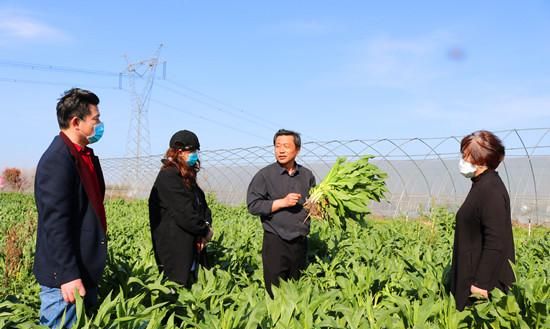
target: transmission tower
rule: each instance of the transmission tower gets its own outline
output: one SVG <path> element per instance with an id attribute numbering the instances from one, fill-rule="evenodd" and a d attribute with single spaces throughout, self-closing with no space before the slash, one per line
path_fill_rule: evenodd
<path id="1" fill-rule="evenodd" d="M 129 188 L 129 196 L 133 196 L 143 182 L 143 177 L 147 177 L 146 171 L 151 169 L 150 148 L 148 110 L 152 90 L 159 62 L 159 59 L 162 43 L 152 58 L 133 63 L 131 63 L 126 55 L 127 67 L 124 73 L 128 78 L 132 103 L 131 106 L 131 115 L 126 148 L 126 158 L 128 159 L 126 167 L 126 177 L 125 181 Z"/>

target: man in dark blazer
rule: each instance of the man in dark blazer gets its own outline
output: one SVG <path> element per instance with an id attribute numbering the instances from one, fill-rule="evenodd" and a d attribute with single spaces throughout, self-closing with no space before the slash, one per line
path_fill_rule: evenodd
<path id="1" fill-rule="evenodd" d="M 57 104 L 57 119 L 61 131 L 54 139 L 39 161 L 36 172 L 35 185 L 35 199 L 38 212 L 38 222 L 36 248 L 33 271 L 41 289 L 40 323 L 52 328 L 62 326 L 71 327 L 76 319 L 75 292 L 83 297 L 87 305 L 97 304 L 97 286 L 104 269 L 107 255 L 106 222 L 105 210 L 103 204 L 105 189 L 103 175 L 98 159 L 87 145 L 100 139 L 103 133 L 103 123 L 99 120 L 98 97 L 90 91 L 74 88 L 64 93 Z M 65 312 L 65 324 L 60 323 Z"/>

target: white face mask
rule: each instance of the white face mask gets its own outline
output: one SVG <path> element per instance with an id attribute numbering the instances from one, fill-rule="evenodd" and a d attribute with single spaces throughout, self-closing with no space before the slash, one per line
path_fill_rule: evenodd
<path id="1" fill-rule="evenodd" d="M 474 177 L 477 167 L 461 158 L 459 164 L 459 170 L 461 174 L 467 178 L 471 178 Z"/>

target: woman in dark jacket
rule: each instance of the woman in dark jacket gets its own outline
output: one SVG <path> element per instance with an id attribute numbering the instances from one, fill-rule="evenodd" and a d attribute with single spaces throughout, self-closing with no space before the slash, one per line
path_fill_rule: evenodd
<path id="1" fill-rule="evenodd" d="M 477 295 L 488 299 L 490 290 L 497 288 L 505 292 L 515 280 L 510 263 L 515 261 L 514 245 L 511 222 L 510 199 L 506 188 L 498 174 L 495 170 L 503 159 L 505 154 L 505 149 L 498 137 L 487 131 L 477 131 L 463 138 L 461 145 L 462 158 L 459 167 L 461 173 L 472 180 L 472 186 L 463 204 L 457 212 L 451 273 L 451 291 L 455 298 L 457 309 L 461 311 L 464 307 L 472 304 L 475 299 L 470 295 Z"/>
<path id="2" fill-rule="evenodd" d="M 213 232 L 210 227 L 211 219 L 211 213 L 206 202 L 204 193 L 196 183 L 196 176 L 200 166 L 197 152 L 200 146 L 197 136 L 190 131 L 182 130 L 172 136 L 163 164 L 151 191 L 149 199 L 149 215 L 153 246 L 156 261 L 160 271 L 170 280 L 189 287 L 195 277 L 191 274 L 196 272 L 199 265 L 199 260 L 204 258 L 206 243 L 212 238 Z"/>

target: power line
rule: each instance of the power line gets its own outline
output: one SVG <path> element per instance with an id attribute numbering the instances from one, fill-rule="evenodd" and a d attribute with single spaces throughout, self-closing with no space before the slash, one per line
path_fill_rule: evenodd
<path id="1" fill-rule="evenodd" d="M 231 115 L 234 118 L 253 123 L 269 129 L 277 129 L 283 126 L 269 121 L 264 118 L 227 103 L 196 89 L 187 86 L 169 79 L 164 80 L 177 87 L 176 89 L 157 83 L 157 86 L 223 113 Z M 122 77 L 129 78 L 130 72 L 115 72 L 111 71 L 90 69 L 53 65 L 4 60 L 0 60 L 0 66 L 14 67 L 28 69 L 38 71 L 50 71 L 62 73 L 76 73 L 101 76 L 119 77 L 119 84 L 118 88 L 112 87 L 95 87 L 93 88 L 116 89 L 123 90 L 122 83 Z M 26 83 L 50 85 L 72 85 L 72 84 L 30 80 L 13 79 L 3 78 L 0 82 Z M 227 125 L 223 124 L 221 125 L 243 132 L 243 130 Z M 134 78 L 138 78 L 143 79 L 143 76 L 139 74 L 133 74 Z M 201 98 L 196 97 L 182 91 L 185 90 L 201 97 Z M 312 137 L 307 135 L 303 134 L 305 136 Z"/>
<path id="2" fill-rule="evenodd" d="M 113 87 L 88 85 L 63 82 L 40 81 L 38 80 L 26 80 L 0 77 L 0 82 L 11 83 L 15 83 L 34 84 L 43 85 L 62 86 L 69 87 L 77 85 L 85 86 L 90 88 L 101 89 L 107 89 L 116 90 L 128 93 L 131 91 L 123 88 Z M 211 123 L 242 133 L 247 135 L 252 136 L 263 139 L 264 137 L 255 134 L 227 124 L 211 119 L 207 118 L 192 111 L 187 111 L 172 105 L 163 102 L 155 99 L 149 98 L 148 100 L 168 108 L 182 112 L 184 112 L 192 116 Z"/>
<path id="3" fill-rule="evenodd" d="M 222 113 L 227 114 L 235 118 L 245 121 L 253 123 L 257 125 L 260 125 L 266 128 L 272 129 L 273 127 L 260 120 L 255 120 L 250 116 L 245 115 L 242 113 L 235 113 L 235 111 L 229 111 L 219 106 L 208 101 L 203 100 L 170 87 L 165 86 L 160 83 L 157 83 L 157 86 L 171 92 L 184 97 L 193 101 L 201 104 Z"/>
<path id="4" fill-rule="evenodd" d="M 187 86 L 169 79 L 164 80 L 182 89 L 189 91 L 214 102 L 224 106 L 223 108 L 209 102 L 203 101 L 182 92 L 170 88 L 157 83 L 161 87 L 202 104 L 210 107 L 227 114 L 232 113 L 239 116 L 244 120 L 258 124 L 266 128 L 273 129 L 278 129 L 285 126 L 268 120 L 263 117 L 255 115 L 240 108 L 227 103 L 205 93 L 196 89 Z M 300 134 L 311 139 L 316 139 L 316 138 L 307 134 Z M 233 111 L 225 109 L 227 108 L 233 108 Z"/>
<path id="5" fill-rule="evenodd" d="M 224 113 L 232 113 L 237 115 L 243 120 L 264 126 L 271 129 L 278 126 L 277 125 L 269 126 L 264 118 L 253 120 L 254 115 L 246 112 L 236 107 L 221 101 L 200 91 L 181 84 L 171 80 L 166 80 L 180 89 L 184 89 L 209 100 L 210 101 L 205 101 L 193 96 L 184 93 L 180 90 L 178 90 L 157 83 L 158 86 L 174 93 L 192 100 L 196 102 L 217 110 Z M 115 77 L 130 77 L 131 72 L 133 78 L 143 78 L 143 75 L 136 71 L 128 72 L 116 72 L 101 70 L 95 70 L 46 64 L 33 63 L 13 61 L 4 60 L 0 60 L 0 66 L 14 67 L 40 71 L 51 71 L 63 73 L 76 73 Z M 219 106 L 212 103 L 212 101 L 218 104 L 238 110 L 236 111 L 229 111 Z M 121 81 L 119 81 L 119 89 L 122 89 Z"/>
<path id="6" fill-rule="evenodd" d="M 0 77 L 0 82 L 10 83 L 33 84 L 44 85 L 59 86 L 72 87 L 77 85 L 82 86 L 86 86 L 87 88 L 104 89 L 119 90 L 126 91 L 118 87 L 112 87 L 97 85 L 92 85 L 84 83 L 80 83 L 76 84 L 73 82 L 57 82 L 38 80 L 20 79 L 8 78 Z"/>
<path id="7" fill-rule="evenodd" d="M 185 110 L 180 108 L 163 102 L 152 98 L 151 97 L 150 101 L 160 105 L 177 111 L 186 113 L 190 115 L 211 123 L 236 131 L 247 135 L 256 137 L 262 139 L 266 136 L 261 136 L 251 132 L 232 126 L 219 121 L 208 118 L 194 112 Z"/>
<path id="8" fill-rule="evenodd" d="M 237 113 L 239 115 L 244 116 L 248 118 L 254 118 L 259 121 L 262 125 L 266 126 L 266 122 L 270 127 L 268 128 L 279 128 L 280 126 L 279 124 L 268 121 L 264 118 L 253 114 L 253 113 L 248 112 L 243 109 L 227 103 L 215 97 L 209 95 L 203 92 L 174 81 L 170 79 L 166 79 L 166 81 L 182 89 L 184 89 L 207 99 L 225 107 L 233 109 L 234 110 L 229 112 Z M 217 108 L 221 108 L 218 105 Z"/>
<path id="9" fill-rule="evenodd" d="M 175 93 L 193 100 L 204 105 L 225 113 L 232 113 L 249 122 L 253 121 L 255 124 L 259 124 L 270 129 L 274 128 L 278 128 L 282 125 L 268 121 L 264 118 L 245 111 L 241 108 L 232 105 L 208 94 L 170 79 L 164 79 L 169 83 L 180 89 L 178 90 L 159 84 L 160 87 Z M 50 71 L 62 73 L 75 73 L 114 77 L 130 77 L 130 72 L 118 72 L 103 70 L 80 68 L 47 64 L 33 63 L 5 60 L 0 60 L 0 66 L 21 68 L 38 71 Z M 185 90 L 208 100 L 208 102 L 189 95 L 182 92 L 181 89 Z M 136 71 L 133 77 L 142 78 L 144 77 Z M 119 80 L 119 88 L 122 88 L 121 83 Z"/>
<path id="10" fill-rule="evenodd" d="M 2 60 L 0 60 L 0 66 L 23 68 L 32 70 L 41 71 L 52 71 L 64 73 L 75 73 L 95 75 L 109 76 L 114 77 L 112 76 L 128 75 L 120 72 L 116 72 L 101 70 L 96 70 L 79 68 L 62 66 L 53 65 L 47 64 L 42 64 L 22 62 Z"/>

